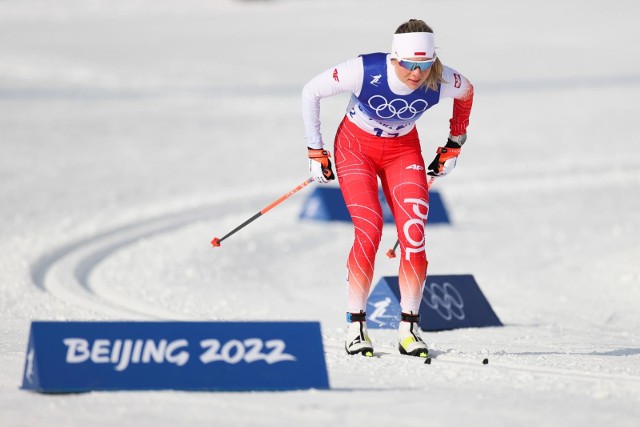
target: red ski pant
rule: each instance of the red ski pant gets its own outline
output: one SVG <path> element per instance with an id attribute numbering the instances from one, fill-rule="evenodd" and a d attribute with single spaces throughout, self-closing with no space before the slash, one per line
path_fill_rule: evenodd
<path id="1" fill-rule="evenodd" d="M 365 311 L 373 277 L 376 254 L 380 244 L 383 228 L 383 216 L 378 194 L 378 176 L 381 183 L 384 194 L 394 217 L 401 250 L 399 270 L 399 282 L 402 311 L 418 313 L 428 264 L 425 249 L 425 229 L 429 208 L 428 184 L 417 131 L 415 129 L 405 136 L 393 138 L 383 138 L 368 134 L 345 118 L 338 129 L 334 144 L 335 163 L 341 190 L 354 225 L 355 239 L 347 260 L 348 278 L 348 312 Z"/>

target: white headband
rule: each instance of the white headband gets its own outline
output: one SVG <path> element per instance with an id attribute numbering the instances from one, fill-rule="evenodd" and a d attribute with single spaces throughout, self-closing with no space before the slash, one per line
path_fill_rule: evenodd
<path id="1" fill-rule="evenodd" d="M 420 57 L 431 58 L 435 58 L 435 50 L 434 37 L 433 33 L 423 32 L 414 32 L 410 33 L 393 34 L 393 39 L 391 56 L 396 59 L 401 58 Z"/>

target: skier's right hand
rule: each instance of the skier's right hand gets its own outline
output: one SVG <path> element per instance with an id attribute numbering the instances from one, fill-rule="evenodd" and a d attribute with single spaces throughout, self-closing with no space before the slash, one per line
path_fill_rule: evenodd
<path id="1" fill-rule="evenodd" d="M 332 165 L 330 159 L 330 153 L 326 150 L 308 148 L 309 168 L 312 178 L 319 183 L 327 183 L 331 180 L 335 180 L 335 176 L 332 170 Z"/>

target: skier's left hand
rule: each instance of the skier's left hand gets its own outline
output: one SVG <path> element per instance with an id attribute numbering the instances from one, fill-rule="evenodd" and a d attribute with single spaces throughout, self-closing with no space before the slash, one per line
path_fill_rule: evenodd
<path id="1" fill-rule="evenodd" d="M 446 145 L 443 147 L 438 147 L 436 156 L 429 166 L 427 174 L 431 176 L 444 176 L 451 172 L 456 167 L 457 159 L 461 151 L 461 147 L 466 138 L 466 135 L 455 137 L 450 135 Z"/>

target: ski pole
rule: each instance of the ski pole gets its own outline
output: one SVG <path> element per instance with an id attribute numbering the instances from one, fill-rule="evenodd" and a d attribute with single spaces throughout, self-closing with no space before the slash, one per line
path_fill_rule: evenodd
<path id="1" fill-rule="evenodd" d="M 278 205 L 305 187 L 315 179 L 309 178 L 303 182 L 296 187 L 273 202 L 261 210 L 250 218 L 234 229 L 221 238 L 214 237 L 211 243 L 214 247 L 219 247 L 221 242 L 249 224 L 261 216 L 265 214 L 270 210 Z"/>
<path id="2" fill-rule="evenodd" d="M 390 259 L 395 258 L 396 256 L 395 252 L 399 244 L 399 239 L 397 239 L 393 248 L 388 250 L 386 254 Z M 435 181 L 435 177 L 430 175 L 427 179 L 428 190 L 430 190 L 431 186 L 434 182 Z"/>

